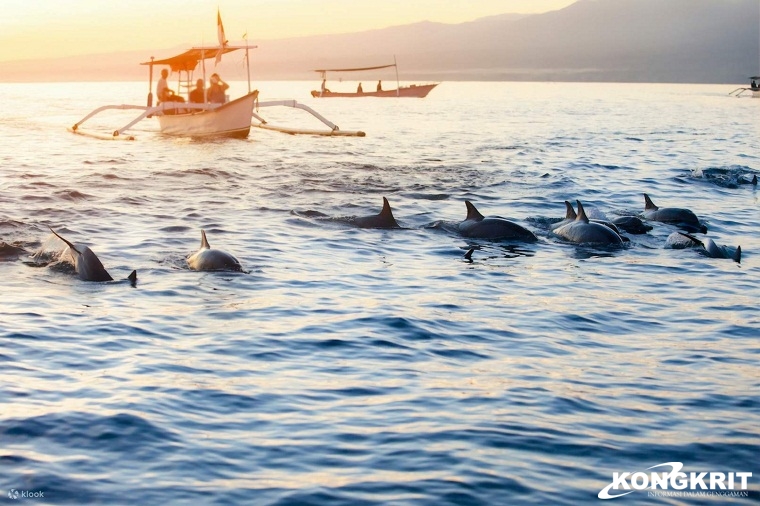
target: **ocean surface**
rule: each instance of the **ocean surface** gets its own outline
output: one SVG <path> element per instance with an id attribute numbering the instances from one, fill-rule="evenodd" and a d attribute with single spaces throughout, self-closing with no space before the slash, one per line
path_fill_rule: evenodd
<path id="1" fill-rule="evenodd" d="M 760 498 L 760 192 L 745 181 L 760 173 L 760 100 L 728 97 L 732 85 L 501 83 L 442 83 L 425 99 L 312 99 L 317 82 L 256 82 L 262 100 L 296 98 L 346 130 L 364 130 L 366 138 L 292 136 L 254 128 L 246 140 L 200 140 L 163 137 L 154 118 L 136 125 L 132 142 L 104 141 L 68 133 L 66 128 L 102 104 L 145 104 L 148 83 L 0 84 L 0 279 L 0 500 L 3 504 L 430 505 L 591 504 L 617 473 L 649 472 L 651 466 L 680 461 L 685 472 L 751 473 L 748 496 L 655 496 L 638 489 L 613 504 L 751 504 Z M 666 248 L 673 226 L 659 223 L 618 248 L 570 245 L 551 234 L 550 225 L 565 216 L 565 199 L 610 218 L 643 213 L 645 192 L 660 206 L 693 209 L 717 244 L 743 248 L 741 261 L 708 257 L 699 249 Z M 534 231 L 538 243 L 464 239 L 452 228 L 465 218 L 468 199 L 485 215 L 506 217 Z M 49 226 L 73 242 L 89 244 L 116 282 L 82 282 L 59 256 L 64 248 Z M 202 229 L 212 246 L 235 254 L 246 272 L 189 271 L 185 258 L 199 247 Z M 357 229 L 347 217 L 377 214 L 387 196 L 402 230 Z M 304 111 L 261 109 L 270 122 L 313 129 L 321 125 Z M 135 114 L 116 111 L 85 124 L 105 134 L 126 124 Z M 139 276 L 134 287 L 125 279 L 134 268 Z"/>

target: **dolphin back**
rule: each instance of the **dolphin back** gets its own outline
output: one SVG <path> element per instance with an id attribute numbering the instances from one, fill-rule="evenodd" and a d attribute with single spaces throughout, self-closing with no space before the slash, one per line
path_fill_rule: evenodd
<path id="1" fill-rule="evenodd" d="M 104 267 L 99 259 L 89 247 L 84 246 L 76 263 L 76 269 L 80 279 L 87 281 L 111 281 L 113 279 Z"/>
<path id="2" fill-rule="evenodd" d="M 576 219 L 554 230 L 556 235 L 568 241 L 578 244 L 589 243 L 618 245 L 623 242 L 619 234 L 607 226 L 594 222 L 590 222 L 585 213 L 582 203 L 578 199 L 577 203 L 578 211 Z"/>
<path id="3" fill-rule="evenodd" d="M 67 244 L 69 248 L 73 253 L 75 269 L 80 279 L 86 281 L 94 281 L 98 282 L 105 281 L 112 281 L 113 279 L 104 267 L 99 259 L 89 247 L 82 245 L 76 246 L 58 234 L 51 228 L 51 232 L 57 237 Z"/>
<path id="4" fill-rule="evenodd" d="M 568 241 L 578 244 L 588 243 L 607 244 L 622 244 L 622 240 L 620 236 L 610 228 L 604 225 L 594 222 L 573 221 L 553 231 L 556 235 Z"/>
<path id="5" fill-rule="evenodd" d="M 622 216 L 612 220 L 612 223 L 626 232 L 632 234 L 644 234 L 653 229 L 652 226 L 644 224 L 640 218 L 633 216 Z"/>
<path id="6" fill-rule="evenodd" d="M 392 210 L 388 201 L 387 198 L 383 197 L 383 206 L 381 212 L 375 215 L 353 218 L 350 222 L 354 225 L 360 228 L 401 228 L 398 224 L 393 215 Z"/>
<path id="7" fill-rule="evenodd" d="M 709 257 L 716 258 L 722 258 L 734 260 L 735 262 L 740 263 L 741 261 L 741 246 L 737 246 L 735 250 L 726 246 L 719 245 L 709 238 L 708 238 L 702 243 Z"/>
<path id="8" fill-rule="evenodd" d="M 690 234 L 681 232 L 675 232 L 671 237 L 677 234 L 689 240 L 690 244 L 682 247 L 688 247 L 701 246 L 704 252 L 708 257 L 717 258 L 731 259 L 738 263 L 741 263 L 741 246 L 737 246 L 735 250 L 726 246 L 721 246 L 714 242 L 711 238 L 707 238 L 703 241 Z M 668 239 L 670 242 L 670 237 Z"/>
<path id="9" fill-rule="evenodd" d="M 190 269 L 200 271 L 243 271 L 240 262 L 232 255 L 224 251 L 217 249 L 211 249 L 206 237 L 205 231 L 201 230 L 202 239 L 200 249 L 195 253 L 188 256 L 186 261 Z"/>
<path id="10" fill-rule="evenodd" d="M 695 213 L 689 209 L 681 208 L 659 208 L 652 203 L 647 194 L 644 194 L 645 198 L 645 210 L 643 214 L 644 218 L 648 220 L 662 222 L 680 227 L 690 232 L 698 232 L 707 233 L 707 227 L 701 223 Z"/>
<path id="11" fill-rule="evenodd" d="M 485 218 L 475 207 L 470 201 L 465 201 L 468 213 L 466 219 L 458 224 L 458 229 L 460 234 L 465 237 L 495 240 L 515 240 L 533 242 L 538 240 L 534 233 L 523 226 L 500 217 L 491 217 Z"/>
<path id="12" fill-rule="evenodd" d="M 187 258 L 187 263 L 190 269 L 200 271 L 242 271 L 241 263 L 232 255 L 219 249 L 213 249 L 201 248 L 199 251 Z"/>

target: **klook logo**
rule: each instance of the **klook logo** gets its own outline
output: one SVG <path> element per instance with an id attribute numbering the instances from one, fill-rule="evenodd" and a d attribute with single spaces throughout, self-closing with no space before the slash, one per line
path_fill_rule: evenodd
<path id="1" fill-rule="evenodd" d="M 722 496 L 748 496 L 748 480 L 753 474 L 749 472 L 691 472 L 687 474 L 681 471 L 684 465 L 680 462 L 669 462 L 649 467 L 646 471 L 667 466 L 671 468 L 670 472 L 633 472 L 613 473 L 613 481 L 598 493 L 598 499 L 612 499 L 624 496 L 636 491 L 648 490 L 649 496 L 707 496 L 711 495 Z"/>
<path id="2" fill-rule="evenodd" d="M 7 494 L 8 498 L 13 499 L 44 498 L 44 491 L 33 491 L 10 489 Z"/>

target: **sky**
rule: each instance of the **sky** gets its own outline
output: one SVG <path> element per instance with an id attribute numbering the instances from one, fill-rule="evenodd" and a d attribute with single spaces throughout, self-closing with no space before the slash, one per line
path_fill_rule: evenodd
<path id="1" fill-rule="evenodd" d="M 425 21 L 448 23 L 461 23 L 488 16 L 507 13 L 540 13 L 563 8 L 577 0 L 213 0 L 3 0 L 0 18 L 0 61 L 26 60 L 145 49 L 158 49 L 216 43 L 216 12 L 220 10 L 227 40 L 238 43 L 246 32 L 250 42 L 255 44 L 257 40 L 364 31 Z"/>

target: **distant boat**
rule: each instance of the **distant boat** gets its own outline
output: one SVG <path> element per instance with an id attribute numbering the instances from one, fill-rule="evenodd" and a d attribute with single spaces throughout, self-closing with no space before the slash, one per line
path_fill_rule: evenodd
<path id="1" fill-rule="evenodd" d="M 741 87 L 736 89 L 729 93 L 729 95 L 740 97 L 749 91 L 751 97 L 756 98 L 760 98 L 760 76 L 753 76 L 749 78 L 750 80 L 750 87 Z"/>
<path id="2" fill-rule="evenodd" d="M 98 138 L 134 140 L 134 136 L 124 133 L 142 120 L 154 117 L 158 119 L 160 132 L 167 135 L 191 137 L 231 137 L 244 138 L 248 136 L 251 126 L 293 134 L 327 135 L 332 136 L 365 136 L 361 131 L 343 131 L 309 107 L 294 100 L 258 102 L 258 90 L 251 91 L 248 51 L 257 46 L 230 46 L 225 39 L 220 16 L 218 16 L 219 46 L 193 48 L 173 57 L 141 63 L 149 66 L 149 90 L 153 88 L 153 66 L 163 64 L 179 75 L 178 87 L 185 93 L 170 94 L 170 98 L 153 105 L 153 92 L 148 92 L 147 105 L 108 105 L 97 108 L 72 126 L 69 131 Z M 199 64 L 212 57 L 218 62 L 223 54 L 241 49 L 245 50 L 245 61 L 248 72 L 248 93 L 236 99 L 222 103 L 213 103 L 207 100 L 201 103 L 194 103 L 189 100 L 191 87 L 195 82 L 193 74 Z M 283 106 L 297 108 L 307 111 L 327 126 L 327 130 L 320 130 L 280 127 L 270 124 L 253 110 L 272 106 Z M 138 110 L 143 112 L 123 127 L 106 134 L 85 131 L 80 128 L 83 123 L 99 113 L 109 110 Z M 204 83 L 206 80 L 206 71 L 204 63 L 201 70 Z M 259 123 L 251 123 L 254 117 Z"/>
<path id="3" fill-rule="evenodd" d="M 424 98 L 440 83 L 426 84 L 414 84 L 406 86 L 400 86 L 398 78 L 398 68 L 394 58 L 394 63 L 385 65 L 356 68 L 324 69 L 314 70 L 322 75 L 322 85 L 320 90 L 312 90 L 311 95 L 315 98 L 346 98 L 369 97 L 380 97 L 384 98 L 397 97 L 403 97 Z M 392 67 L 396 68 L 396 75 L 397 87 L 394 89 L 381 89 L 381 81 L 379 81 L 375 90 L 364 91 L 363 88 L 353 92 L 338 92 L 327 89 L 327 72 L 358 72 L 383 69 Z"/>

